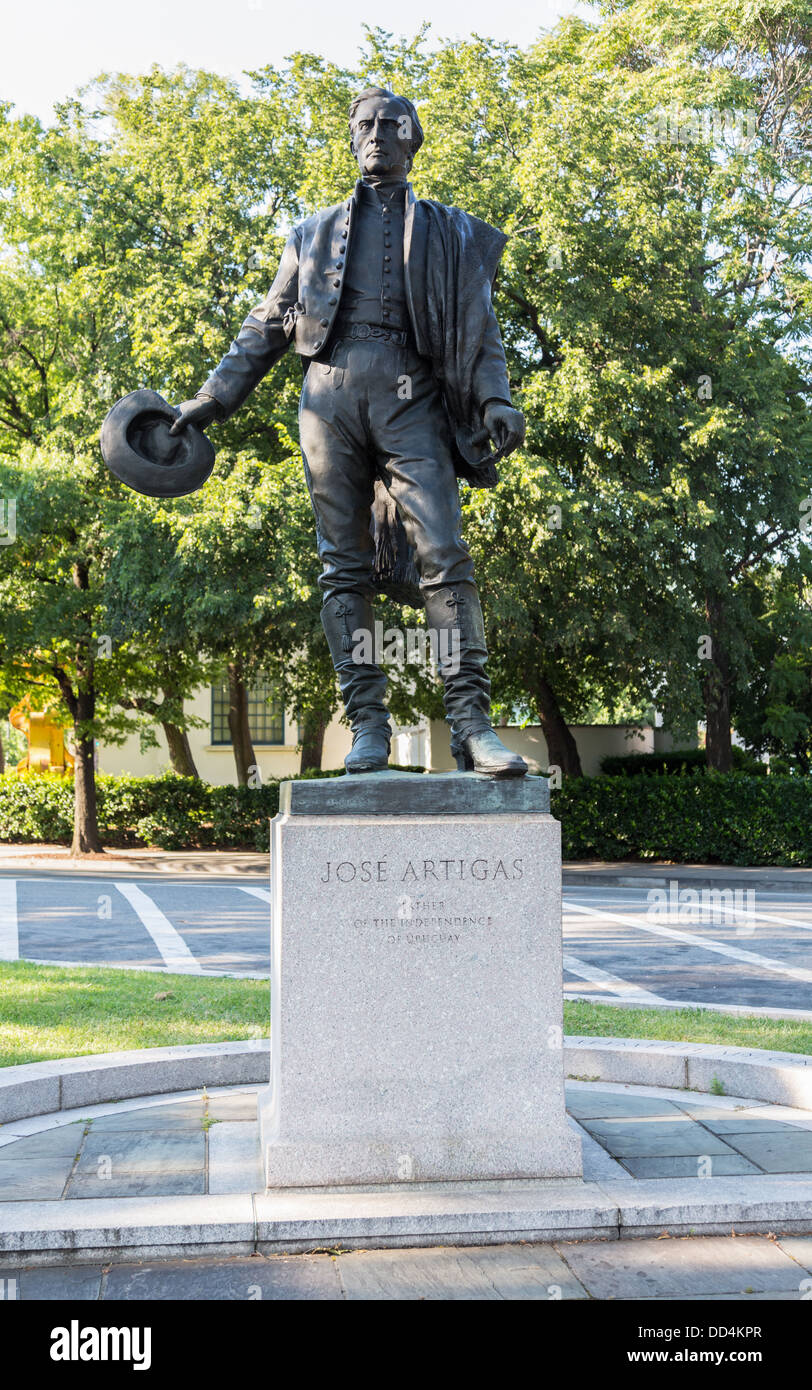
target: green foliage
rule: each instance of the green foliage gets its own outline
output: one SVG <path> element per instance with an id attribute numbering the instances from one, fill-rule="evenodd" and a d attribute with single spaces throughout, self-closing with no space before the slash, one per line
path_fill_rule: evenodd
<path id="1" fill-rule="evenodd" d="M 562 821 L 564 858 L 620 860 L 631 857 L 737 864 L 812 865 L 812 778 L 710 773 L 705 776 L 646 775 L 567 779 L 563 788 L 552 793 L 553 813 Z M 159 777 L 99 776 L 99 823 L 107 845 L 150 845 L 166 849 L 203 848 L 268 849 L 268 821 L 278 810 L 279 781 L 272 781 L 261 787 L 213 786 L 194 779 L 169 774 Z M 8 773 L 0 778 L 0 840 L 16 842 L 69 842 L 72 831 L 73 807 L 70 778 L 50 774 Z M 344 776 L 339 770 L 310 776 Z"/>
<path id="2" fill-rule="evenodd" d="M 737 732 L 756 753 L 769 753 L 771 770 L 785 769 L 807 775 L 812 771 L 812 551 L 805 549 L 782 565 L 771 564 L 752 577 L 747 589 L 753 673 L 747 688 L 738 692 L 733 712 Z M 812 508 L 812 496 L 807 505 Z"/>
<path id="3" fill-rule="evenodd" d="M 601 762 L 601 771 L 604 775 L 626 777 L 667 774 L 702 774 L 708 772 L 707 759 L 703 749 L 653 753 L 606 756 Z M 734 771 L 753 776 L 766 775 L 768 770 L 766 766 L 737 746 L 733 747 Z"/>
<path id="4" fill-rule="evenodd" d="M 0 840 L 18 843 L 34 842 L 57 843 L 69 843 L 72 837 L 74 805 L 72 777 L 51 773 L 7 772 L 0 779 Z"/>
<path id="5" fill-rule="evenodd" d="M 168 850 L 195 848 L 268 850 L 269 843 L 268 821 L 277 813 L 280 781 L 273 780 L 260 787 L 208 784 L 198 779 L 169 773 L 156 777 L 98 775 L 99 825 L 103 841 L 110 846 L 146 845 Z M 0 841 L 69 843 L 73 833 L 73 789 L 70 775 L 13 772 L 0 776 Z M 305 778 L 347 775 L 341 770 L 304 774 Z M 398 771 L 423 772 L 420 767 L 392 765 Z"/>
<path id="6" fill-rule="evenodd" d="M 563 858 L 618 860 L 635 857 L 659 859 L 674 862 L 715 862 L 733 865 L 757 865 L 812 866 L 812 778 L 757 777 L 712 773 L 706 776 L 652 776 L 567 779 L 561 789 L 552 793 L 553 814 L 562 822 Z"/>

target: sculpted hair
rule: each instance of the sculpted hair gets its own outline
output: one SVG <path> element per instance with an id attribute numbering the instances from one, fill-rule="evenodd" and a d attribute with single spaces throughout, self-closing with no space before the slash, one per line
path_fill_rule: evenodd
<path id="1" fill-rule="evenodd" d="M 364 90 L 354 98 L 349 108 L 348 119 L 351 145 L 353 143 L 355 118 L 359 105 L 364 101 L 374 97 L 384 97 L 397 101 L 404 109 L 404 114 L 409 118 L 411 133 L 409 144 L 410 153 L 412 157 L 416 154 L 423 142 L 424 136 L 416 108 L 410 100 L 381 87 L 371 87 Z"/>

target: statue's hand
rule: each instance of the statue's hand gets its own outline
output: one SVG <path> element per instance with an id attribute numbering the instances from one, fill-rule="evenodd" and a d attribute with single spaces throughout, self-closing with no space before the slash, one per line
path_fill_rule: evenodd
<path id="1" fill-rule="evenodd" d="M 194 424 L 201 428 L 205 428 L 216 417 L 217 405 L 213 398 L 207 397 L 198 397 L 182 403 L 178 408 L 180 414 L 170 428 L 170 434 L 177 435 L 190 423 Z"/>
<path id="2" fill-rule="evenodd" d="M 494 400 L 487 403 L 483 411 L 483 421 L 488 434 L 500 456 L 505 456 L 511 453 L 525 440 L 525 419 L 522 413 L 504 402 Z"/>

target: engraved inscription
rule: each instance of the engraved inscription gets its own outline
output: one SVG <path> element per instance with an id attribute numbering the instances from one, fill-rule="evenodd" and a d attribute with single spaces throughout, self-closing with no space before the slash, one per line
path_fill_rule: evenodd
<path id="1" fill-rule="evenodd" d="M 386 884 L 391 892 L 395 890 L 394 900 L 374 904 L 373 915 L 351 917 L 353 928 L 363 937 L 385 944 L 411 947 L 454 946 L 473 934 L 474 941 L 497 928 L 497 921 L 490 913 L 478 911 L 475 902 L 460 902 L 454 888 L 459 884 L 500 883 L 520 880 L 524 874 L 523 858 L 481 857 L 476 858 L 440 857 L 420 859 L 330 860 L 322 863 L 319 880 L 335 889 L 345 886 L 351 890 L 365 884 Z M 451 898 L 431 895 L 431 884 L 447 883 Z M 429 884 L 429 892 L 397 892 L 398 887 L 408 888 L 413 883 Z"/>
<path id="2" fill-rule="evenodd" d="M 523 859 L 519 857 L 512 860 L 482 858 L 470 860 L 459 858 L 446 858 L 415 860 L 392 866 L 392 873 L 387 860 L 373 861 L 327 861 L 320 876 L 322 883 L 362 883 L 391 881 L 405 883 L 409 882 L 496 881 L 519 881 L 523 876 Z"/>

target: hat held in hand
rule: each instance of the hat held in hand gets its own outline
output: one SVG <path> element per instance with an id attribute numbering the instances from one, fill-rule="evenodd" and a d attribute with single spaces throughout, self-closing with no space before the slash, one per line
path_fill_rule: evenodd
<path id="1" fill-rule="evenodd" d="M 100 439 L 102 455 L 111 472 L 133 490 L 151 497 L 181 497 L 202 487 L 213 469 L 215 453 L 212 443 L 198 426 L 190 424 L 176 435 L 170 434 L 170 427 L 178 417 L 178 411 L 156 392 L 148 389 L 140 389 L 120 399 L 111 409 L 103 422 Z"/>

